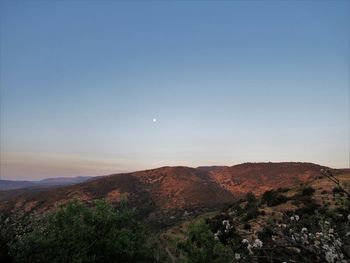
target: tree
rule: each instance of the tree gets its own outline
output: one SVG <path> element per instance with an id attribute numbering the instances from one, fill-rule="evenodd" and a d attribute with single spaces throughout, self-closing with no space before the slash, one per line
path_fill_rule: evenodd
<path id="1" fill-rule="evenodd" d="M 278 193 L 279 192 L 272 190 L 271 190 L 264 192 L 264 193 L 262 197 L 262 201 L 266 203 L 269 207 L 274 206 L 284 203 L 288 200 L 288 198 L 282 194 Z"/>
<path id="2" fill-rule="evenodd" d="M 196 263 L 229 262 L 232 260 L 233 256 L 232 250 L 228 247 L 226 247 L 216 239 L 214 233 L 210 231 L 209 226 L 204 222 L 203 221 L 189 226 L 186 240 L 178 244 L 178 248 L 186 254 L 186 257 L 182 259 L 183 262 Z"/>
<path id="3" fill-rule="evenodd" d="M 248 203 L 255 203 L 257 200 L 255 196 L 252 192 L 248 192 L 246 195 L 246 199 Z"/>
<path id="4" fill-rule="evenodd" d="M 11 247 L 11 252 L 17 262 L 109 262 L 155 262 L 153 255 L 153 251 L 150 245 L 148 232 L 144 226 L 135 220 L 135 213 L 123 205 L 117 210 L 104 201 L 97 201 L 93 207 L 88 207 L 80 201 L 72 201 L 68 205 L 38 221 L 34 226 L 32 230 L 18 237 Z"/>

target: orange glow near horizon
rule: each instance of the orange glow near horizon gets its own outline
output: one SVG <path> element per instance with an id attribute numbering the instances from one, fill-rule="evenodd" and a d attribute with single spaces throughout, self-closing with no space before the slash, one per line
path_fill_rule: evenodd
<path id="1" fill-rule="evenodd" d="M 14 180 L 37 180 L 45 178 L 60 177 L 91 176 L 96 176 L 135 171 L 140 170 L 156 168 L 163 166 L 189 166 L 193 167 L 211 165 L 224 165 L 231 166 L 245 161 L 231 163 L 181 163 L 173 161 L 167 163 L 163 161 L 155 161 L 149 164 L 138 162 L 134 160 L 111 158 L 100 158 L 102 157 L 88 158 L 67 155 L 53 154 L 14 153 L 1 154 L 1 179 Z M 334 165 L 320 164 L 336 168 L 347 168 Z M 257 160 L 257 162 L 267 162 L 263 160 Z M 284 161 L 286 160 L 275 160 L 277 162 Z"/>

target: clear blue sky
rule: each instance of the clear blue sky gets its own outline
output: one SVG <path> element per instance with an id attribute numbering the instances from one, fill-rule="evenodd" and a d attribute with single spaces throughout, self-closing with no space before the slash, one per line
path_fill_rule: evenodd
<path id="1" fill-rule="evenodd" d="M 1 174 L 3 178 L 19 179 L 83 175 L 94 175 L 171 165 L 231 165 L 248 161 L 307 161 L 335 167 L 347 167 L 349 163 L 349 1 L 132 1 L 6 1 L 1 1 Z"/>

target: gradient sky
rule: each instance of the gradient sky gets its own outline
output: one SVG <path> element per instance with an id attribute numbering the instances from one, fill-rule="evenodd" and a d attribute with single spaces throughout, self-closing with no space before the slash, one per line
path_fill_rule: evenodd
<path id="1" fill-rule="evenodd" d="M 152 1 L 12 1 L 1 1 L 1 175 L 3 179 L 31 179 L 62 176 L 95 175 L 157 167 L 167 165 L 232 165 L 243 162 L 276 161 L 306 161 L 334 167 L 349 167 L 349 30 L 350 2 L 346 1 Z"/>

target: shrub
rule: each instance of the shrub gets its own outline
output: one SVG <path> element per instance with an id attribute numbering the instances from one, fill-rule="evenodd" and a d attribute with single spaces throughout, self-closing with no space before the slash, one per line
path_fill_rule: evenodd
<path id="1" fill-rule="evenodd" d="M 246 199 L 248 203 L 255 203 L 256 202 L 256 198 L 254 194 L 252 192 L 248 192 L 246 195 Z"/>
<path id="2" fill-rule="evenodd" d="M 246 214 L 243 218 L 245 221 L 249 221 L 249 220 L 257 218 L 259 215 L 260 214 L 258 208 L 256 207 L 250 207 Z"/>
<path id="3" fill-rule="evenodd" d="M 77 201 L 73 201 L 63 208 L 43 218 L 42 220 L 35 222 L 33 229 L 19 237 L 11 246 L 11 252 L 14 256 L 16 261 L 21 262 L 154 262 L 153 251 L 150 245 L 149 240 L 148 232 L 144 226 L 135 220 L 135 216 L 134 212 L 123 205 L 117 211 L 104 201 L 97 201 L 94 207 L 89 208 L 81 202 Z"/>
<path id="4" fill-rule="evenodd" d="M 262 197 L 262 201 L 268 205 L 269 206 L 275 206 L 286 202 L 288 199 L 287 197 L 281 194 L 276 191 L 272 190 L 269 190 L 264 193 Z"/>
<path id="5" fill-rule="evenodd" d="M 285 193 L 289 191 L 291 189 L 289 188 L 278 188 L 276 191 L 281 193 Z"/>
<path id="6" fill-rule="evenodd" d="M 334 195 L 335 194 L 344 195 L 342 188 L 338 186 L 334 187 L 332 191 Z"/>
<path id="7" fill-rule="evenodd" d="M 315 190 L 313 187 L 309 186 L 304 188 L 303 188 L 301 192 L 301 195 L 304 196 L 312 196 L 314 194 Z"/>
<path id="8" fill-rule="evenodd" d="M 249 223 L 245 223 L 243 227 L 245 230 L 250 230 L 251 229 L 251 225 Z"/>
<path id="9" fill-rule="evenodd" d="M 189 226 L 187 234 L 186 240 L 178 243 L 178 248 L 185 253 L 185 257 L 182 262 L 197 263 L 225 262 L 229 262 L 233 257 L 232 251 L 229 247 L 225 247 L 218 239 L 214 234 L 214 233 L 210 231 L 209 226 L 203 221 Z"/>
<path id="10" fill-rule="evenodd" d="M 5 214 L 0 214 L 0 262 L 13 262 L 13 258 L 10 254 L 10 250 L 9 246 L 10 242 L 14 239 L 16 234 L 13 221 L 10 217 L 3 215 Z"/>
<path id="11" fill-rule="evenodd" d="M 320 211 L 322 209 L 320 205 L 315 202 L 315 201 L 311 199 L 307 199 L 308 201 L 303 202 L 304 206 L 303 207 L 296 210 L 296 213 L 302 215 L 313 215 L 316 211 Z"/>

